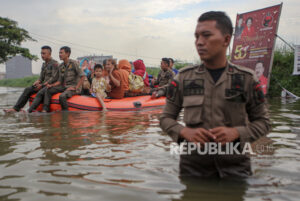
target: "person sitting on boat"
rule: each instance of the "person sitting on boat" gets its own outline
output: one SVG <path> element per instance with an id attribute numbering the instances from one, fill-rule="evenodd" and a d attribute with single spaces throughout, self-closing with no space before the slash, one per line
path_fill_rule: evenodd
<path id="1" fill-rule="evenodd" d="M 174 76 L 178 74 L 178 70 L 175 68 L 173 68 L 174 62 L 173 58 L 169 58 L 170 64 L 170 69 L 175 73 Z"/>
<path id="2" fill-rule="evenodd" d="M 22 94 L 19 98 L 17 102 L 14 106 L 14 107 L 10 109 L 4 110 L 6 112 L 19 112 L 25 105 L 29 99 L 32 94 L 37 93 L 36 99 L 43 99 L 46 88 L 45 86 L 53 83 L 57 81 L 59 77 L 58 62 L 51 57 L 51 51 L 52 53 L 51 47 L 47 46 L 43 46 L 42 48 L 41 46 L 41 58 L 45 61 L 42 65 L 40 76 L 38 80 L 34 82 L 32 86 L 25 88 L 25 89 Z M 29 113 L 33 110 L 28 110 Z"/>
<path id="3" fill-rule="evenodd" d="M 131 65 L 128 60 L 124 59 L 122 60 L 120 60 L 118 64 L 118 68 L 119 68 L 121 73 L 123 86 L 124 88 L 125 94 L 127 94 L 129 90 L 129 75 L 131 72 Z"/>
<path id="4" fill-rule="evenodd" d="M 83 71 L 85 75 L 84 80 L 82 86 L 82 95 L 89 95 L 89 91 L 91 86 L 92 78 L 92 73 L 91 69 L 89 65 L 89 60 L 86 58 L 85 58 L 81 60 L 80 63 L 81 70 Z"/>
<path id="5" fill-rule="evenodd" d="M 103 67 L 104 67 L 102 75 L 105 79 L 108 84 L 109 84 L 110 81 L 108 71 L 107 72 L 106 67 L 107 59 L 106 59 L 104 60 L 103 61 Z"/>
<path id="6" fill-rule="evenodd" d="M 106 62 L 105 69 L 108 73 L 109 81 L 110 86 L 111 84 L 111 92 L 107 93 L 110 98 L 113 98 L 120 99 L 124 97 L 125 89 L 124 91 L 124 86 L 122 82 L 121 72 L 120 71 L 117 67 L 116 61 L 113 59 L 107 59 Z"/>
<path id="7" fill-rule="evenodd" d="M 147 71 L 146 73 L 146 68 L 144 63 L 143 60 L 139 59 L 133 62 L 134 68 L 135 69 L 134 74 L 142 77 L 144 82 L 144 88 L 143 93 L 148 93 L 150 92 L 149 79 Z"/>
<path id="8" fill-rule="evenodd" d="M 44 99 L 43 112 L 49 112 L 50 110 L 50 104 L 52 95 L 53 95 L 57 93 L 62 92 L 59 97 L 59 102 L 61 106 L 62 110 L 68 110 L 68 106 L 67 99 L 72 97 L 72 96 L 76 94 L 80 94 L 81 90 L 81 87 L 84 80 L 84 74 L 75 60 L 69 59 L 71 52 L 71 51 L 70 47 L 65 46 L 61 48 L 60 47 L 59 56 L 62 61 L 63 61 L 59 66 L 59 80 L 53 84 L 47 86 L 48 90 L 47 88 Z"/>
<path id="9" fill-rule="evenodd" d="M 103 109 L 103 111 L 107 111 L 106 107 L 104 103 L 103 99 L 107 97 L 106 91 L 109 92 L 111 88 L 109 84 L 108 85 L 103 75 L 103 68 L 101 64 L 96 64 L 94 68 L 94 78 L 93 78 L 91 87 L 90 92 L 92 94 L 94 93 L 96 97 L 101 105 Z"/>
<path id="10" fill-rule="evenodd" d="M 152 80 L 152 85 L 158 87 L 156 87 L 151 90 L 152 96 L 152 98 L 157 98 L 163 96 L 165 96 L 166 92 L 166 89 L 168 85 L 172 80 L 174 76 L 174 74 L 172 70 L 171 70 L 169 66 L 170 64 L 170 60 L 167 58 L 162 58 L 161 65 L 161 69 L 156 80 L 154 77 Z"/>

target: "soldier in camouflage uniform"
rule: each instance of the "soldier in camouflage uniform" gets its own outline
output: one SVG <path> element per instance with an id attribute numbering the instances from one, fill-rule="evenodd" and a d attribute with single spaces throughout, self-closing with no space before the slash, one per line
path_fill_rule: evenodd
<path id="1" fill-rule="evenodd" d="M 267 109 L 263 93 L 255 74 L 252 70 L 232 64 L 226 60 L 226 50 L 230 43 L 232 32 L 232 25 L 228 16 L 223 12 L 215 12 L 211 11 L 203 14 L 199 18 L 195 33 L 196 40 L 195 42 L 198 53 L 203 63 L 198 65 L 181 69 L 179 73 L 171 83 L 168 88 L 166 105 L 160 119 L 161 128 L 168 133 L 173 140 L 178 143 L 184 142 L 193 143 L 197 143 L 203 146 L 209 143 L 221 143 L 223 149 L 227 143 L 239 144 L 239 150 L 243 149 L 245 143 L 250 143 L 267 134 L 270 129 L 270 123 Z M 180 172 L 181 176 L 197 176 L 206 177 L 213 176 L 224 177 L 232 175 L 246 177 L 251 175 L 251 168 L 249 155 L 243 154 L 199 154 L 198 151 L 192 151 L 191 154 L 182 154 L 180 157 Z M 177 119 L 182 108 L 184 108 L 184 115 L 183 119 L 185 126 L 178 123 Z"/>
<path id="2" fill-rule="evenodd" d="M 24 92 L 22 94 L 13 108 L 14 109 L 4 110 L 7 112 L 17 112 L 21 110 L 25 105 L 29 99 L 32 94 L 37 93 L 36 97 L 41 98 L 42 98 L 46 89 L 45 85 L 51 84 L 57 81 L 59 76 L 58 67 L 58 62 L 51 58 L 51 51 L 52 53 L 51 47 L 47 46 L 43 46 L 41 49 L 41 56 L 44 61 L 45 61 L 42 66 L 39 79 L 37 81 L 36 80 L 32 86 L 25 88 Z M 31 112 L 30 108 L 28 111 Z"/>
<path id="3" fill-rule="evenodd" d="M 152 85 L 154 86 L 158 85 L 158 87 L 151 90 L 152 96 L 153 98 L 157 97 L 156 98 L 163 96 L 165 96 L 166 92 L 166 88 L 168 85 L 172 80 L 175 74 L 174 73 L 170 68 L 169 66 L 170 64 L 170 60 L 167 58 L 162 58 L 161 65 L 161 69 L 158 75 L 157 79 L 153 79 L 152 81 Z"/>
<path id="4" fill-rule="evenodd" d="M 62 110 L 68 110 L 68 106 L 67 99 L 72 97 L 72 96 L 76 94 L 80 94 L 81 90 L 81 87 L 84 80 L 84 75 L 83 71 L 79 68 L 78 62 L 74 60 L 69 59 L 70 53 L 71 53 L 71 49 L 69 47 L 65 46 L 60 49 L 59 55 L 60 59 L 64 61 L 59 65 L 59 80 L 55 83 L 47 87 L 48 88 L 45 93 L 43 109 L 44 112 L 49 112 L 50 110 L 51 97 L 55 94 L 61 92 L 62 92 L 60 96 L 59 97 L 59 102 L 62 108 Z"/>

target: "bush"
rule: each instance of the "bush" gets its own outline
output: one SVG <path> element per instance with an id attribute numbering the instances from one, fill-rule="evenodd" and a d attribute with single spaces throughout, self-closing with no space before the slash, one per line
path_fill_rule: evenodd
<path id="1" fill-rule="evenodd" d="M 6 79 L 0 80 L 0 86 L 15 87 L 27 87 L 32 85 L 39 77 L 38 75 L 34 75 L 34 76 L 27 77 L 15 79 Z"/>
<path id="2" fill-rule="evenodd" d="M 292 75 L 294 67 L 294 51 L 290 50 L 286 50 L 285 48 L 279 48 L 275 50 L 272 70 L 271 77 L 269 85 L 268 95 L 271 97 L 279 97 L 281 94 L 282 89 L 281 89 L 280 85 L 288 90 L 298 96 L 300 96 L 300 76 L 298 75 Z"/>
<path id="3" fill-rule="evenodd" d="M 149 76 L 150 75 L 154 75 L 152 76 L 157 77 L 159 72 L 161 69 L 160 68 L 156 68 L 152 67 L 153 68 L 146 68 L 146 70 Z"/>

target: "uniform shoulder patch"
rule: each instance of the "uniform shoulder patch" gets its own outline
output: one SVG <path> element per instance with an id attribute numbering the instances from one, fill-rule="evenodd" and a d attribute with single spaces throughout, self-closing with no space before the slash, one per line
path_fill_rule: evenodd
<path id="1" fill-rule="evenodd" d="M 179 73 L 183 73 L 183 72 L 194 69 L 199 67 L 199 65 L 195 65 L 191 66 L 187 66 L 180 69 L 179 68 Z"/>
<path id="2" fill-rule="evenodd" d="M 255 103 L 258 105 L 265 102 L 265 97 L 263 91 L 263 89 L 260 83 L 259 82 L 255 82 L 253 85 L 254 89 L 253 92 L 254 90 L 254 95 Z"/>
<path id="3" fill-rule="evenodd" d="M 173 102 L 175 101 L 176 96 L 178 92 L 179 84 L 179 82 L 175 80 L 171 80 L 173 81 L 168 85 L 167 89 L 167 93 L 166 95 L 167 99 Z"/>
<path id="4" fill-rule="evenodd" d="M 76 60 L 71 59 L 70 58 L 69 63 L 73 65 L 78 65 L 78 62 Z"/>
<path id="5" fill-rule="evenodd" d="M 52 63 L 55 67 L 58 67 L 59 65 L 59 63 L 55 60 L 53 58 Z"/>
<path id="6" fill-rule="evenodd" d="M 56 69 L 59 65 L 59 63 L 57 61 L 53 60 L 51 61 L 51 65 L 55 67 Z"/>

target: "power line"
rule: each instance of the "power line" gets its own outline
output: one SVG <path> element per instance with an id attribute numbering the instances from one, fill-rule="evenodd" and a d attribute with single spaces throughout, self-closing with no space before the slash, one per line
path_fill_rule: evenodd
<path id="1" fill-rule="evenodd" d="M 150 59 L 156 60 L 160 60 L 162 58 L 158 58 L 152 57 L 139 55 L 133 54 L 131 54 L 120 52 L 109 50 L 101 49 L 89 46 L 83 45 L 76 43 L 60 40 L 58 40 L 54 38 L 47 36 L 39 34 L 33 33 L 34 32 L 29 32 L 29 33 L 40 37 L 41 39 L 41 37 L 60 42 L 64 44 L 69 44 L 85 48 L 92 49 L 102 52 L 106 52 L 122 55 L 129 56 L 137 58 L 138 57 Z"/>
<path id="2" fill-rule="evenodd" d="M 62 41 L 61 43 L 55 42 L 51 40 L 46 39 L 36 34 L 35 34 L 38 39 L 41 40 L 57 45 L 61 45 L 60 46 L 65 44 L 69 42 L 66 42 Z M 93 52 L 85 50 L 72 47 L 72 49 L 78 50 L 78 51 L 87 53 L 92 55 L 93 54 L 96 52 Z M 144 63 L 148 65 L 146 66 L 158 66 L 158 64 L 153 64 L 146 62 Z M 93 49 L 96 49 L 97 51 L 101 51 L 95 48 Z M 137 57 L 135 56 L 130 56 L 135 58 Z M 79 45 L 73 44 L 71 44 L 77 46 Z M 31 34 L 33 34 L 32 32 Z M 58 39 L 57 41 L 59 41 Z"/>
<path id="3" fill-rule="evenodd" d="M 65 44 L 55 42 L 50 40 L 45 39 L 38 36 L 35 36 L 40 39 L 38 40 L 42 40 L 53 44 L 60 45 L 60 46 Z M 84 50 L 72 47 L 72 49 L 76 49 L 75 50 L 88 52 L 89 54 L 93 54 L 94 52 Z"/>

